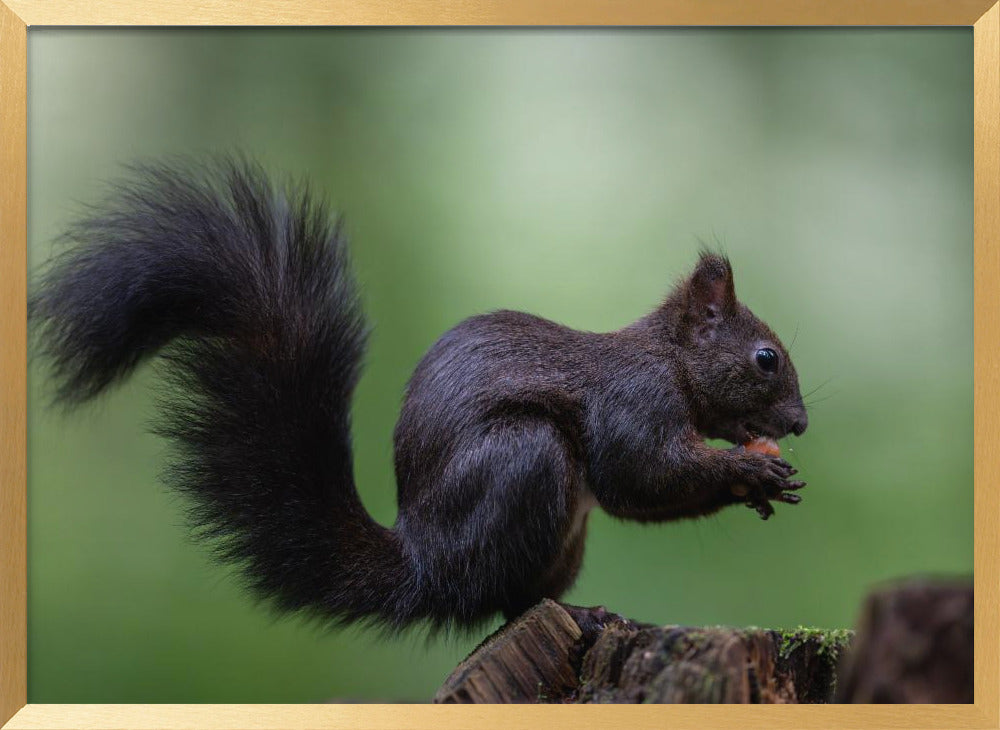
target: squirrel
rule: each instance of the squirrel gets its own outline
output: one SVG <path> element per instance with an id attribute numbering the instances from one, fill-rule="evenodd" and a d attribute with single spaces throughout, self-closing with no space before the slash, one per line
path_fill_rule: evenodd
<path id="1" fill-rule="evenodd" d="M 173 442 L 164 480 L 187 497 L 194 534 L 209 540 L 222 560 L 239 565 L 253 594 L 282 611 L 303 613 L 336 625 L 361 621 L 393 631 L 422 622 L 434 629 L 475 627 L 498 613 L 512 619 L 544 597 L 557 599 L 571 587 L 581 566 L 588 513 L 595 505 L 616 518 L 652 523 L 708 515 L 732 504 L 748 504 L 766 520 L 774 511 L 771 501 L 798 504 L 796 469 L 780 458 L 743 449 L 750 438 L 802 435 L 808 422 L 793 363 L 776 335 L 737 299 L 729 259 L 704 250 L 694 268 L 651 313 L 610 334 L 578 331 L 530 314 L 504 310 L 471 317 L 444 334 L 422 358 L 408 383 L 393 438 L 399 514 L 391 530 L 377 523 L 362 506 L 353 479 L 350 409 L 369 330 L 351 271 L 342 223 L 302 184 L 273 182 L 258 163 L 229 156 L 206 163 L 187 160 L 134 165 L 106 199 L 69 227 L 64 237 L 73 245 L 49 262 L 28 302 L 40 355 L 50 364 L 57 402 L 70 407 L 93 398 L 129 375 L 139 363 L 159 353 L 167 384 L 154 430 Z M 727 439 L 735 448 L 713 448 L 704 439 Z"/>

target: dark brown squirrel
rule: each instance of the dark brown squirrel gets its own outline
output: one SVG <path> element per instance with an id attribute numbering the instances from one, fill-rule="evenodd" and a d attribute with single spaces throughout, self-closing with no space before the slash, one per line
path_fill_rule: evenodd
<path id="1" fill-rule="evenodd" d="M 731 504 L 747 503 L 765 519 L 773 513 L 772 501 L 797 504 L 795 470 L 781 458 L 706 445 L 706 437 L 742 444 L 754 436 L 781 437 L 806 430 L 807 418 L 793 364 L 776 335 L 736 299 L 730 262 L 704 252 L 691 274 L 652 312 L 617 332 L 583 333 L 526 313 L 503 311 L 469 318 L 443 335 L 422 359 L 409 382 L 394 438 L 399 513 L 392 530 L 370 518 L 354 489 L 349 411 L 368 332 L 338 222 L 301 187 L 275 185 L 250 161 L 226 159 L 212 162 L 140 165 L 66 235 L 75 245 L 52 262 L 32 295 L 29 313 L 59 386 L 57 401 L 79 404 L 126 377 L 138 363 L 161 350 L 168 384 L 157 429 L 174 442 L 166 481 L 190 498 L 192 525 L 225 559 L 241 566 L 253 592 L 283 610 L 300 611 L 337 623 L 368 621 L 394 630 L 423 620 L 434 628 L 472 627 L 498 612 L 512 617 L 544 597 L 558 598 L 573 584 L 582 560 L 587 512 L 596 505 L 617 518 L 663 521 L 707 515 Z"/>

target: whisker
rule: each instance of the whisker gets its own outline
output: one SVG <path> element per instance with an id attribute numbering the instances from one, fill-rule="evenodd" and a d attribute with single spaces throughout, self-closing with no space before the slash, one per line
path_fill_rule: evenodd
<path id="1" fill-rule="evenodd" d="M 835 378 L 831 377 L 821 383 L 803 396 L 803 400 L 814 394 L 822 388 L 831 383 Z"/>
<path id="2" fill-rule="evenodd" d="M 823 397 L 809 402 L 804 404 L 807 408 L 823 402 L 839 394 L 838 390 Z"/>

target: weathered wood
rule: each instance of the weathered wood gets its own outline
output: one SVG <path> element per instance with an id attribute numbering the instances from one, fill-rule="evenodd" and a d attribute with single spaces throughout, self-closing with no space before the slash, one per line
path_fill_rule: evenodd
<path id="1" fill-rule="evenodd" d="M 911 581 L 884 588 L 871 594 L 863 607 L 856 640 L 844 662 L 837 701 L 859 703 L 973 703 L 974 602 L 972 582 L 941 582 Z"/>
<path id="2" fill-rule="evenodd" d="M 581 670 L 581 688 L 576 700 L 582 702 L 715 703 L 772 703 L 829 702 L 834 694 L 836 661 L 848 640 L 848 633 L 807 630 L 784 632 L 757 629 L 697 628 L 674 626 L 632 629 L 609 625 L 586 655 Z"/>
<path id="3" fill-rule="evenodd" d="M 901 583 L 872 593 L 864 607 L 857 637 L 848 653 L 852 632 L 800 628 L 792 631 L 716 627 L 702 628 L 643 625 L 603 610 L 564 606 L 547 599 L 485 640 L 450 676 L 435 698 L 437 702 L 709 703 L 807 703 L 842 702 L 921 702 L 956 703 L 973 701 L 973 598 L 971 582 L 920 581 Z"/>
<path id="4" fill-rule="evenodd" d="M 552 601 L 544 601 L 516 620 L 501 628 L 458 666 L 435 697 L 436 702 L 597 702 L 608 703 L 661 702 L 725 702 L 764 703 L 805 701 L 828 702 L 834 690 L 836 661 L 847 640 L 845 632 L 834 634 L 816 631 L 782 632 L 717 628 L 654 627 L 633 622 L 600 609 L 566 608 Z"/>
<path id="5" fill-rule="evenodd" d="M 578 682 L 576 669 L 573 664 L 578 643 L 584 632 L 559 604 L 550 600 L 544 600 L 514 621 L 507 624 L 489 637 L 455 669 L 435 696 L 434 701 L 440 703 L 467 703 L 536 702 L 563 696 L 576 688 Z"/>

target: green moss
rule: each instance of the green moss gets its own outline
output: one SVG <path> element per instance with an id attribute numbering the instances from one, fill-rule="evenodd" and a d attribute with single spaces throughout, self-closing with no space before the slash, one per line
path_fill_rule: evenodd
<path id="1" fill-rule="evenodd" d="M 684 637 L 689 647 L 697 651 L 703 648 L 709 637 L 706 632 L 698 630 L 690 630 L 685 633 Z"/>
<path id="2" fill-rule="evenodd" d="M 817 655 L 828 658 L 831 662 L 836 661 L 840 654 L 847 646 L 853 636 L 853 631 L 845 629 L 822 629 L 800 626 L 793 630 L 779 630 L 780 643 L 778 649 L 779 656 L 783 659 L 787 659 L 795 650 L 807 642 L 814 642 L 818 643 Z"/>

